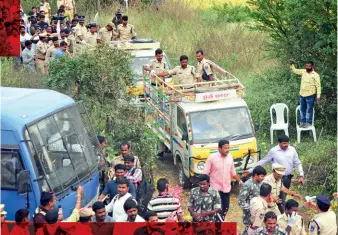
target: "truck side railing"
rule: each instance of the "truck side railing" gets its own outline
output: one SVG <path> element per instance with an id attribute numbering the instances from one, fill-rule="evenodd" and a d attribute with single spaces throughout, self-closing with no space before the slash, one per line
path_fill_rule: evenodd
<path id="1" fill-rule="evenodd" d="M 148 98 L 150 94 L 149 90 L 155 88 L 161 91 L 163 96 L 167 97 L 170 102 L 202 102 L 213 101 L 223 99 L 228 99 L 241 97 L 245 97 L 245 89 L 243 85 L 236 77 L 213 62 L 209 61 L 214 73 L 214 81 L 208 81 L 196 82 L 188 84 L 180 84 L 170 85 L 166 83 L 163 79 L 155 75 L 154 77 L 150 78 L 150 75 L 148 71 L 143 70 L 144 87 L 144 91 L 149 93 Z M 150 84 L 149 80 L 155 81 L 156 87 Z"/>

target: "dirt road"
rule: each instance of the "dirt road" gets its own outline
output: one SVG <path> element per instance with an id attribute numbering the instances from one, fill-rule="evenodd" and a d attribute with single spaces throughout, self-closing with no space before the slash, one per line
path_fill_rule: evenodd
<path id="1" fill-rule="evenodd" d="M 167 178 L 170 184 L 174 184 L 178 185 L 178 172 L 176 167 L 173 163 L 172 157 L 168 155 L 162 160 L 158 160 L 156 167 L 153 172 L 156 183 L 159 178 Z M 239 186 L 236 185 L 232 187 L 230 198 L 230 208 L 228 213 L 226 217 L 226 221 L 237 222 L 237 231 L 242 232 L 244 228 L 242 221 L 242 211 L 237 202 L 237 198 L 239 191 Z M 310 220 L 314 214 L 314 211 L 312 210 L 305 209 L 300 202 L 300 210 L 299 212 L 304 218 L 306 228 Z M 191 221 L 191 218 L 187 209 L 187 204 L 189 189 L 183 191 L 183 195 L 182 195 L 184 206 L 183 204 L 184 213 L 184 217 L 186 220 Z"/>

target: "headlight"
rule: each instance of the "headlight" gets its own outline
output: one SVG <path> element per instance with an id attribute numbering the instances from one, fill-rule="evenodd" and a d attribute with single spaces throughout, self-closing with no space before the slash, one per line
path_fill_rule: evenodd
<path id="1" fill-rule="evenodd" d="M 197 169 L 201 171 L 203 171 L 205 166 L 205 162 L 204 161 L 200 161 L 197 165 Z"/>

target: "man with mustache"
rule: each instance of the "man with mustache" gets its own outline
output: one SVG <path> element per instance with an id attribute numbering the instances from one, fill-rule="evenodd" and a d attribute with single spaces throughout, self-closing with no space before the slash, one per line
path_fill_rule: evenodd
<path id="1" fill-rule="evenodd" d="M 298 75 L 301 75 L 300 95 L 299 99 L 300 103 L 300 128 L 307 128 L 312 126 L 313 109 L 314 105 L 315 99 L 320 103 L 321 88 L 320 77 L 318 73 L 314 71 L 313 67 L 314 63 L 311 61 L 305 62 L 305 69 L 296 69 L 294 65 L 294 59 L 290 59 L 290 65 L 291 71 Z"/>

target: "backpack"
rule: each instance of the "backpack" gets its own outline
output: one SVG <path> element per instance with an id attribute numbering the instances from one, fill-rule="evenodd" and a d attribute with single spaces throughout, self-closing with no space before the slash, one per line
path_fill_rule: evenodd
<path id="1" fill-rule="evenodd" d="M 146 179 L 144 174 L 143 173 L 142 169 L 142 180 L 143 181 L 139 182 L 136 192 L 136 200 L 138 203 L 138 209 L 139 213 L 138 213 L 141 217 L 145 217 L 144 216 L 147 211 L 147 207 L 149 202 L 152 198 L 154 191 L 155 193 L 155 188 L 153 183 L 151 179 Z M 132 176 L 135 172 L 135 169 L 133 169 L 131 173 Z"/>

